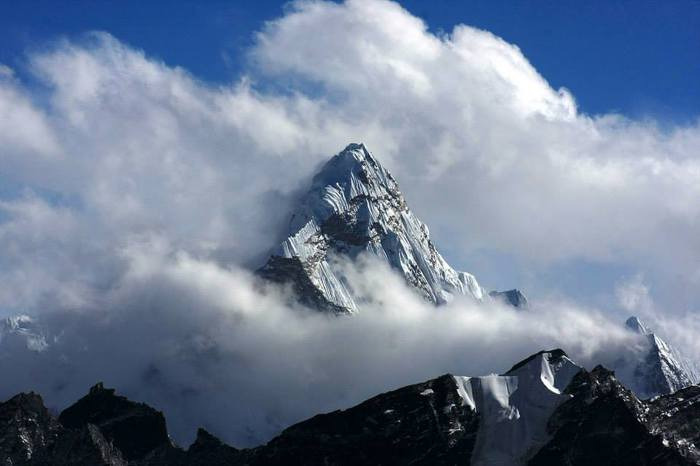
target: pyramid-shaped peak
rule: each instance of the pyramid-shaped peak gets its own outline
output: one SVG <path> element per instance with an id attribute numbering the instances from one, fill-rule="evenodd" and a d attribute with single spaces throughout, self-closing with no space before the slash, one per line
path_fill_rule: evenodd
<path id="1" fill-rule="evenodd" d="M 638 317 L 634 316 L 630 316 L 625 323 L 627 328 L 636 333 L 642 335 L 646 335 L 651 333 L 649 330 Z"/>
<path id="2" fill-rule="evenodd" d="M 358 310 L 354 293 L 335 258 L 343 256 L 353 260 L 361 254 L 369 254 L 384 262 L 405 278 L 407 283 L 428 301 L 437 304 L 445 303 L 455 295 L 468 295 L 479 301 L 483 300 L 484 292 L 473 275 L 453 269 L 439 253 L 430 239 L 428 227 L 410 211 L 394 177 L 377 161 L 363 143 L 353 143 L 331 158 L 314 177 L 310 189 L 291 217 L 288 236 L 259 272 L 262 276 L 277 282 L 291 282 L 302 301 L 315 307 L 337 313 L 354 312 Z"/>

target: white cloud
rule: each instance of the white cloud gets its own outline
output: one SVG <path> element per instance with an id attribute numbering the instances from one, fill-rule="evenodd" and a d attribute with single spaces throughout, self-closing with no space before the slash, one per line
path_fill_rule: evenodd
<path id="1" fill-rule="evenodd" d="M 638 274 L 632 278 L 617 285 L 615 292 L 620 306 L 626 311 L 630 313 L 638 313 L 647 314 L 653 310 L 653 302 L 650 296 L 649 287 L 643 283 L 643 276 Z"/>

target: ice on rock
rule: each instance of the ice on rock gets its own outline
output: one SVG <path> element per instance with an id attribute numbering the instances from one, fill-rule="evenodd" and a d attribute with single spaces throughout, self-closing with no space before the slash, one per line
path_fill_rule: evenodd
<path id="1" fill-rule="evenodd" d="M 571 397 L 562 391 L 581 369 L 560 350 L 538 353 L 516 365 L 504 375 L 491 375 L 480 377 L 455 377 L 458 392 L 464 404 L 469 406 L 479 414 L 480 424 L 471 464 L 476 465 L 504 465 L 522 464 L 548 440 L 546 428 L 548 419 L 559 405 Z"/>
<path id="2" fill-rule="evenodd" d="M 354 258 L 361 253 L 368 253 L 386 262 L 395 270 L 401 273 L 407 282 L 429 301 L 438 304 L 446 303 L 455 295 L 467 295 L 479 301 L 483 300 L 485 293 L 472 274 L 454 270 L 439 253 L 430 239 L 428 228 L 409 210 L 394 178 L 372 155 L 363 144 L 351 144 L 330 160 L 313 179 L 311 187 L 298 210 L 293 214 L 287 238 L 274 253 L 266 265 L 259 271 L 262 276 L 274 281 L 291 283 L 303 302 L 318 308 L 339 313 L 355 313 L 359 308 L 339 267 L 332 258 L 338 255 Z"/>

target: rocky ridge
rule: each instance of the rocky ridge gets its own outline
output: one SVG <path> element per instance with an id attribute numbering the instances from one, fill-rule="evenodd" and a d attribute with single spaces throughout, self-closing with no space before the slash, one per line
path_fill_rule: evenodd
<path id="1" fill-rule="evenodd" d="M 350 409 L 318 415 L 290 427 L 264 446 L 241 450 L 228 446 L 201 428 L 195 441 L 187 450 L 174 445 L 167 435 L 163 414 L 144 404 L 135 403 L 98 384 L 87 395 L 54 418 L 44 406 L 41 397 L 33 393 L 20 394 L 0 404 L 0 464 L 11 465 L 309 465 L 405 464 L 444 465 L 612 465 L 687 465 L 700 463 L 700 402 L 700 387 L 694 386 L 647 401 L 640 400 L 616 379 L 614 373 L 600 366 L 589 372 L 573 363 L 560 349 L 533 354 L 504 374 L 473 377 L 445 375 L 376 396 Z"/>

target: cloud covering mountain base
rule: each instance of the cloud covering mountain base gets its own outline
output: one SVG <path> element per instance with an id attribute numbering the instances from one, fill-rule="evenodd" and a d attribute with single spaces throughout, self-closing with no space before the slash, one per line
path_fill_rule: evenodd
<path id="1" fill-rule="evenodd" d="M 634 341 L 631 334 L 593 310 L 582 310 L 559 302 L 524 312 L 495 303 L 479 304 L 464 297 L 440 308 L 426 302 L 380 263 L 345 264 L 353 286 L 364 298 L 363 311 L 354 317 L 337 318 L 299 307 L 285 290 L 264 285 L 244 270 L 223 268 L 214 263 L 182 255 L 156 254 L 157 244 L 130 251 L 130 267 L 118 289 L 112 293 L 102 309 L 84 313 L 47 313 L 42 320 L 49 346 L 42 352 L 17 347 L 0 360 L 0 371 L 14 375 L 3 383 L 2 397 L 30 388 L 44 394 L 50 407 L 63 408 L 99 379 L 137 400 L 143 400 L 164 411 L 175 439 L 187 443 L 201 424 L 238 447 L 262 442 L 292 423 L 322 411 L 348 407 L 376 393 L 446 373 L 477 375 L 505 371 L 515 362 L 543 347 L 565 347 L 578 362 L 592 364 L 627 355 L 633 358 Z M 379 291 L 374 284 L 384 283 Z"/>

